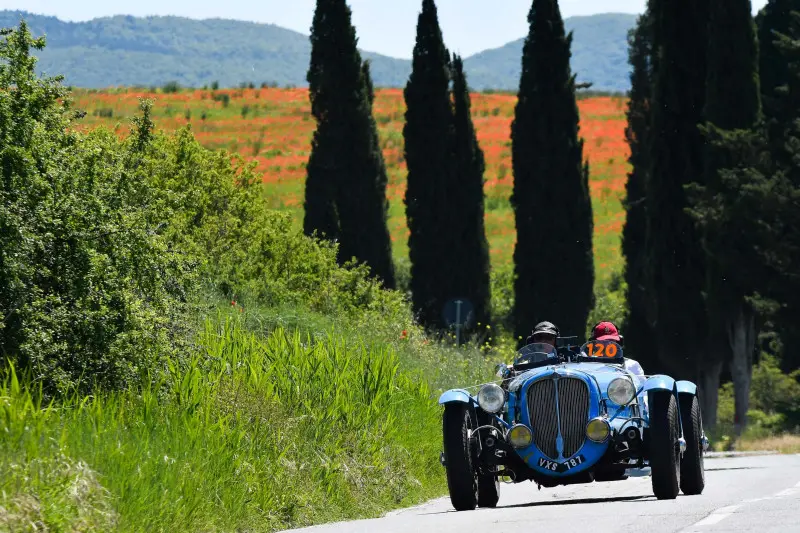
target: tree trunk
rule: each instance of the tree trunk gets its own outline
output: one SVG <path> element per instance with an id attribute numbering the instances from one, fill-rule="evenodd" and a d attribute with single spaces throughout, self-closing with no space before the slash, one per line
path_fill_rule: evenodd
<path id="1" fill-rule="evenodd" d="M 752 373 L 753 355 L 755 339 L 755 317 L 753 312 L 742 302 L 730 319 L 727 329 L 728 341 L 731 349 L 732 357 L 730 368 L 734 387 L 735 410 L 734 421 L 734 432 L 736 436 L 740 436 L 746 427 L 747 421 L 747 412 L 749 408 L 749 398 Z"/>
<path id="2" fill-rule="evenodd" d="M 705 431 L 712 431 L 716 425 L 717 419 L 718 401 L 720 382 L 720 378 L 723 366 L 723 362 L 720 358 L 716 358 L 709 362 L 701 369 L 698 381 L 698 394 L 700 403 L 702 420 Z"/>

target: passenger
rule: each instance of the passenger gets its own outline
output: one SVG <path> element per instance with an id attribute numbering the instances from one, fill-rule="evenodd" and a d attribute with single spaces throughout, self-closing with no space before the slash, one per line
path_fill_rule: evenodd
<path id="1" fill-rule="evenodd" d="M 613 322 L 607 321 L 603 321 L 594 326 L 590 340 L 602 341 L 606 340 L 610 340 L 622 345 L 622 339 L 616 326 Z M 645 381 L 645 374 L 643 369 L 637 361 L 628 357 L 624 357 L 624 367 L 636 376 L 641 376 L 640 381 Z"/>

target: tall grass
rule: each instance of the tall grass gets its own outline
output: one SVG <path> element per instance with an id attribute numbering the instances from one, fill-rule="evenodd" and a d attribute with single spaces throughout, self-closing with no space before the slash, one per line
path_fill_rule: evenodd
<path id="1" fill-rule="evenodd" d="M 318 340 L 278 327 L 265 336 L 244 329 L 240 317 L 207 321 L 198 344 L 203 347 L 183 369 L 170 365 L 163 377 L 138 390 L 71 398 L 53 405 L 41 405 L 39 392 L 10 368 L 0 383 L 0 530 L 135 531 L 267 531 L 337 519 L 372 516 L 385 509 L 441 494 L 445 483 L 438 460 L 441 438 L 439 409 L 426 380 L 401 370 L 397 352 L 332 334 Z"/>

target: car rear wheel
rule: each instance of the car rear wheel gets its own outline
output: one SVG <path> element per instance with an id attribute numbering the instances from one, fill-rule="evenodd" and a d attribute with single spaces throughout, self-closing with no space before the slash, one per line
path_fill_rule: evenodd
<path id="1" fill-rule="evenodd" d="M 652 486 L 654 494 L 658 499 L 675 499 L 679 491 L 681 464 L 677 403 L 674 395 L 668 392 L 650 392 L 649 404 L 650 408 L 650 461 Z"/>
<path id="2" fill-rule="evenodd" d="M 681 462 L 681 468 L 680 489 L 686 495 L 697 495 L 702 493 L 705 484 L 704 469 L 704 453 L 702 439 L 702 418 L 698 398 L 693 395 L 684 395 L 680 402 L 682 423 L 687 447 Z"/>
<path id="3" fill-rule="evenodd" d="M 478 502 L 478 481 L 473 463 L 473 457 L 472 448 L 474 439 L 468 439 L 468 431 L 473 425 L 468 406 L 463 403 L 453 403 L 445 405 L 443 417 L 443 437 L 445 468 L 451 503 L 457 511 L 474 510 Z"/>

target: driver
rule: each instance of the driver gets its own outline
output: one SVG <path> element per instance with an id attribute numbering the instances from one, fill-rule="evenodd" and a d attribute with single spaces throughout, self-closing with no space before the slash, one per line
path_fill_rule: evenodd
<path id="1" fill-rule="evenodd" d="M 557 339 L 560 333 L 559 329 L 552 323 L 547 321 L 543 321 L 536 325 L 531 335 L 526 340 L 526 344 L 537 343 L 544 343 L 555 347 Z"/>
<path id="2" fill-rule="evenodd" d="M 603 321 L 594 326 L 590 340 L 602 341 L 606 340 L 610 340 L 622 345 L 622 338 L 619 333 L 618 329 L 614 323 L 610 321 Z M 624 365 L 627 370 L 637 376 L 641 376 L 642 382 L 645 378 L 645 374 L 643 369 L 637 361 L 628 357 L 624 357 Z"/>

